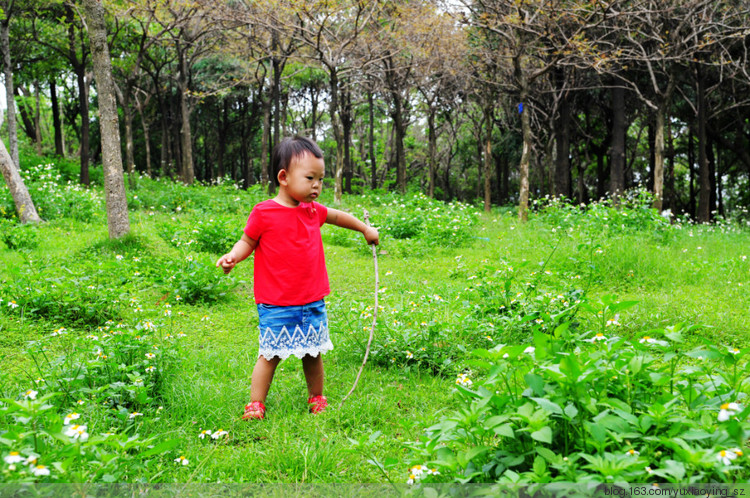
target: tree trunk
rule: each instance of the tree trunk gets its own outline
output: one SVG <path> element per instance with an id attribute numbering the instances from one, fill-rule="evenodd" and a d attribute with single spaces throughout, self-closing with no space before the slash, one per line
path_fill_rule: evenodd
<path id="1" fill-rule="evenodd" d="M 40 93 L 39 82 L 35 80 L 34 83 L 34 95 L 35 99 L 34 118 L 34 137 L 35 147 L 37 155 L 42 156 L 42 140 L 41 121 L 40 98 Z"/>
<path id="2" fill-rule="evenodd" d="M 188 76 L 188 61 L 184 54 L 178 47 L 179 57 L 179 74 L 178 83 L 180 103 L 181 127 L 181 147 L 182 151 L 181 172 L 181 177 L 184 183 L 189 185 L 193 183 L 194 179 L 194 165 L 192 145 L 192 134 L 190 120 L 190 114 L 188 90 L 189 83 Z"/>
<path id="3" fill-rule="evenodd" d="M 700 223 L 709 223 L 711 214 L 710 200 L 711 194 L 711 187 L 709 165 L 707 155 L 706 111 L 705 88 L 705 81 L 703 73 L 699 65 L 697 69 L 697 79 L 698 87 L 697 91 L 698 117 L 698 151 L 699 173 L 699 198 L 697 220 Z"/>
<path id="4" fill-rule="evenodd" d="M 405 194 L 406 192 L 405 152 L 404 147 L 404 140 L 406 132 L 405 128 L 403 112 L 403 100 L 400 94 L 396 91 L 392 91 L 392 96 L 394 100 L 394 108 L 392 112 L 392 117 L 394 125 L 395 139 L 395 159 L 397 175 L 397 182 L 398 188 L 401 194 Z"/>
<path id="5" fill-rule="evenodd" d="M 620 196 L 624 191 L 625 148 L 625 140 L 626 136 L 625 91 L 623 87 L 616 83 L 611 92 L 612 118 L 611 156 L 610 159 L 610 185 L 609 192 L 612 199 L 617 203 Z"/>
<path id="6" fill-rule="evenodd" d="M 130 103 L 130 88 L 126 87 L 122 97 L 123 114 L 125 125 L 125 130 L 126 154 L 125 159 L 126 169 L 128 173 L 129 184 L 131 188 L 135 188 L 135 177 L 134 173 L 135 169 L 134 158 L 133 120 L 132 109 Z"/>
<path id="7" fill-rule="evenodd" d="M 663 203 L 664 158 L 665 144 L 664 134 L 667 109 L 667 101 L 662 101 L 658 107 L 655 117 L 654 163 L 654 181 L 653 185 L 654 201 L 653 206 L 657 211 L 661 212 Z"/>
<path id="8" fill-rule="evenodd" d="M 484 212 L 490 212 L 491 208 L 491 192 L 492 150 L 493 115 L 493 110 L 491 105 L 487 105 L 484 110 L 485 117 L 484 121 L 485 125 L 484 155 L 483 159 L 484 163 L 484 169 L 483 173 L 484 177 Z"/>
<path id="9" fill-rule="evenodd" d="M 564 89 L 565 77 L 564 70 L 560 69 L 555 72 L 555 80 L 559 90 L 564 92 L 560 99 L 559 114 L 555 124 L 555 141 L 556 149 L 555 154 L 554 191 L 555 195 L 564 196 L 569 199 L 571 198 L 571 180 L 570 151 L 570 108 L 567 93 Z"/>
<path id="10" fill-rule="evenodd" d="M 310 89 L 311 107 L 311 129 L 310 131 L 312 140 L 315 141 L 316 139 L 317 117 L 317 109 L 318 105 L 319 93 L 318 89 L 316 85 L 311 85 Z"/>
<path id="11" fill-rule="evenodd" d="M 709 222 L 715 218 L 717 203 L 717 173 L 718 169 L 716 160 L 716 156 L 714 152 L 714 144 L 712 138 L 708 134 L 707 139 L 706 152 L 709 171 L 709 183 L 710 181 L 709 190 L 710 193 L 709 198 Z"/>
<path id="12" fill-rule="evenodd" d="M 351 137 L 352 133 L 351 96 L 350 89 L 345 86 L 342 90 L 341 120 L 344 144 L 344 191 L 350 195 L 352 192 L 352 184 L 353 171 L 351 157 Z"/>
<path id="13" fill-rule="evenodd" d="M 334 140 L 336 144 L 336 164 L 335 168 L 334 201 L 337 205 L 341 203 L 343 187 L 344 153 L 342 140 L 343 140 L 341 127 L 338 110 L 339 108 L 338 75 L 335 69 L 328 68 L 330 77 L 329 81 L 330 87 L 329 114 L 334 136 Z"/>
<path id="14" fill-rule="evenodd" d="M 74 14 L 72 8 L 66 5 L 66 13 L 68 25 L 68 41 L 69 59 L 76 75 L 76 79 L 78 88 L 79 114 L 81 118 L 80 139 L 80 160 L 81 164 L 80 177 L 80 182 L 87 187 L 90 183 L 89 168 L 89 142 L 90 138 L 89 119 L 88 86 L 86 79 L 86 66 L 84 57 L 79 61 L 77 55 L 76 47 L 77 43 L 74 22 Z"/>
<path id="15" fill-rule="evenodd" d="M 374 100 L 372 91 L 368 91 L 367 95 L 368 99 L 369 125 L 368 133 L 369 149 L 369 155 L 371 167 L 371 187 L 374 191 L 377 187 L 377 165 L 374 141 Z"/>
<path id="16" fill-rule="evenodd" d="M 226 174 L 224 161 L 226 146 L 226 136 L 228 117 L 228 100 L 224 97 L 222 100 L 222 111 L 217 117 L 218 147 L 216 160 L 218 172 L 217 173 L 219 179 L 223 179 Z"/>
<path id="17" fill-rule="evenodd" d="M 5 147 L 4 143 L 0 139 L 0 169 L 13 198 L 18 216 L 21 223 L 37 223 L 41 221 L 32 200 L 13 160 Z"/>
<path id="18" fill-rule="evenodd" d="M 674 142 L 671 124 L 667 124 L 667 152 L 665 176 L 665 186 L 664 205 L 665 209 L 675 210 L 675 197 L 676 199 L 674 176 L 674 161 L 675 155 Z"/>
<path id="19" fill-rule="evenodd" d="M 524 222 L 528 220 L 529 188 L 529 170 L 532 142 L 532 134 L 528 107 L 528 82 L 523 72 L 521 65 L 521 54 L 516 54 L 513 59 L 514 69 L 514 77 L 519 87 L 519 109 L 521 121 L 523 145 L 519 168 L 520 170 L 519 206 L 518 213 L 519 219 Z"/>
<path id="20" fill-rule="evenodd" d="M 64 153 L 62 130 L 62 125 L 60 117 L 59 104 L 57 95 L 56 82 L 54 78 L 49 80 L 50 90 L 50 97 L 52 109 L 52 113 L 54 133 L 55 149 L 56 155 L 63 157 Z"/>
<path id="21" fill-rule="evenodd" d="M 9 31 L 9 23 L 10 19 L 7 16 L 4 21 L 0 23 L 0 43 L 2 51 L 6 92 L 7 114 L 9 137 L 10 155 L 16 168 L 20 168 L 20 163 L 17 132 L 17 123 L 16 116 L 12 64 L 10 52 Z"/>
<path id="22" fill-rule="evenodd" d="M 274 190 L 273 187 L 275 180 L 271 178 L 273 174 L 270 170 L 270 166 L 269 155 L 270 149 L 269 145 L 271 133 L 271 107 L 272 103 L 270 97 L 261 95 L 263 111 L 263 125 L 261 143 L 261 163 L 260 180 L 263 187 L 270 193 Z"/>
<path id="23" fill-rule="evenodd" d="M 136 94 L 136 106 L 141 119 L 142 128 L 144 136 L 144 140 L 146 161 L 146 172 L 147 176 L 152 177 L 151 149 L 150 144 L 150 125 L 145 115 L 144 104 L 142 105 Z"/>
<path id="24" fill-rule="evenodd" d="M 83 0 L 83 7 L 87 17 L 93 65 L 98 91 L 102 148 L 102 154 L 109 235 L 110 239 L 118 239 L 130 232 L 130 228 L 124 182 L 120 143 L 119 127 L 114 84 L 112 74 L 111 62 L 107 42 L 107 36 L 105 20 L 105 12 L 100 0 Z"/>
<path id="25" fill-rule="evenodd" d="M 687 161 L 688 162 L 689 178 L 689 190 L 688 211 L 692 219 L 696 218 L 695 168 L 695 152 L 694 125 L 689 123 L 688 130 Z"/>
<path id="26" fill-rule="evenodd" d="M 89 168 L 89 141 L 90 137 L 89 122 L 89 112 L 87 84 L 85 80 L 84 68 L 80 68 L 77 74 L 77 80 L 79 92 L 79 113 L 81 117 L 81 132 L 80 155 L 81 166 L 80 177 L 80 182 L 87 187 L 90 183 Z"/>
<path id="27" fill-rule="evenodd" d="M 171 147 L 170 133 L 170 129 L 168 121 L 168 110 L 164 99 L 160 99 L 161 115 L 161 137 L 160 164 L 161 176 L 166 177 L 170 175 L 169 170 L 170 170 L 169 165 L 170 161 L 169 159 Z"/>
<path id="28" fill-rule="evenodd" d="M 429 172 L 428 195 L 430 198 L 434 198 L 437 164 L 436 166 L 437 158 L 437 136 L 435 122 L 435 117 L 436 111 L 433 106 L 430 106 L 428 113 L 428 150 Z"/>

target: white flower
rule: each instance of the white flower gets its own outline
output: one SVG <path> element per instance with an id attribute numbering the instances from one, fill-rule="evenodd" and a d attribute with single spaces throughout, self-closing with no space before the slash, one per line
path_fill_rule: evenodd
<path id="1" fill-rule="evenodd" d="M 721 450 L 717 455 L 717 459 L 725 465 L 731 465 L 732 461 L 736 459 L 738 455 L 735 451 L 731 450 Z"/>
<path id="2" fill-rule="evenodd" d="M 62 335 L 68 332 L 67 331 L 64 327 L 61 327 L 61 328 L 54 330 L 51 335 L 52 337 Z"/>
<path id="3" fill-rule="evenodd" d="M 80 441 L 87 441 L 89 434 L 86 432 L 87 426 L 83 425 L 72 425 L 65 433 L 65 435 L 74 439 L 80 439 Z"/>
<path id="4" fill-rule="evenodd" d="M 535 347 L 532 346 L 528 346 L 524 351 L 524 353 L 530 354 L 534 354 L 535 350 Z"/>
<path id="5" fill-rule="evenodd" d="M 619 315 L 616 315 L 616 316 L 608 320 L 607 321 L 605 325 L 605 326 L 609 327 L 610 326 L 617 326 L 621 325 L 619 321 L 618 322 Z"/>
<path id="6" fill-rule="evenodd" d="M 653 338 L 649 336 L 645 336 L 640 339 L 639 338 L 639 343 L 647 343 L 649 344 L 656 343 L 656 340 Z"/>
<path id="7" fill-rule="evenodd" d="M 152 359 L 155 358 L 156 355 L 153 353 L 145 353 L 145 357 L 148 359 Z"/>
<path id="8" fill-rule="evenodd" d="M 406 353 L 406 358 L 409 359 L 413 358 L 413 353 L 407 350 Z"/>
<path id="9" fill-rule="evenodd" d="M 200 439 L 204 439 L 208 434 L 210 436 L 212 433 L 212 431 L 210 430 L 202 430 L 198 436 Z"/>
<path id="10" fill-rule="evenodd" d="M 65 416 L 64 421 L 64 425 L 68 425 L 72 422 L 70 421 L 76 420 L 80 418 L 80 414 L 73 412 Z"/>
<path id="11" fill-rule="evenodd" d="M 732 354 L 736 355 L 740 353 L 740 350 L 736 348 L 730 348 L 729 351 Z"/>
<path id="12" fill-rule="evenodd" d="M 4 457 L 4 461 L 9 464 L 13 464 L 22 462 L 24 461 L 24 457 L 20 456 L 20 452 L 11 452 L 6 456 Z"/>
<path id="13" fill-rule="evenodd" d="M 86 338 L 94 341 L 98 340 L 98 337 L 95 335 L 87 335 Z"/>
<path id="14" fill-rule="evenodd" d="M 155 371 L 155 367 L 153 366 L 149 366 L 145 368 L 145 371 L 148 373 L 153 373 Z"/>
<path id="15" fill-rule="evenodd" d="M 78 400 L 77 403 L 79 405 L 84 405 L 85 403 L 85 401 L 83 400 Z"/>
<path id="16" fill-rule="evenodd" d="M 124 257 L 125 256 L 117 254 L 119 255 L 116 255 L 116 258 L 118 261 L 123 260 Z"/>
<path id="17" fill-rule="evenodd" d="M 30 468 L 30 472 L 35 476 L 46 476 L 50 475 L 50 471 L 46 466 L 42 465 L 35 465 Z"/>
<path id="18" fill-rule="evenodd" d="M 626 455 L 631 456 L 637 456 L 641 454 L 636 450 L 632 449 L 631 449 L 626 451 Z"/>
<path id="19" fill-rule="evenodd" d="M 174 460 L 175 462 L 184 466 L 186 466 L 189 464 L 189 460 L 185 457 L 184 456 L 180 456 Z"/>
<path id="20" fill-rule="evenodd" d="M 467 373 L 462 373 L 460 374 L 459 374 L 456 380 L 456 384 L 461 385 L 469 386 L 473 384 Z"/>
<path id="21" fill-rule="evenodd" d="M 217 430 L 219 431 L 214 432 L 211 436 L 212 439 L 217 439 L 224 436 L 228 435 L 228 432 L 222 429 Z"/>
<path id="22" fill-rule="evenodd" d="M 133 412 L 129 414 L 129 419 L 133 419 L 140 416 L 143 416 L 143 414 L 139 412 Z"/>
<path id="23" fill-rule="evenodd" d="M 204 315 L 200 320 L 201 321 L 208 321 L 209 319 L 208 315 Z"/>
<path id="24" fill-rule="evenodd" d="M 8 302 L 7 305 L 8 306 L 12 309 L 19 307 L 15 300 L 12 300 Z"/>
<path id="25" fill-rule="evenodd" d="M 720 410 L 718 416 L 718 421 L 723 422 L 728 420 L 738 412 L 742 409 L 739 404 L 732 402 L 730 403 L 725 403 L 720 406 Z"/>
<path id="26" fill-rule="evenodd" d="M 589 342 L 606 341 L 607 339 L 606 337 L 602 332 L 598 333 L 594 336 L 586 340 Z"/>
<path id="27" fill-rule="evenodd" d="M 28 399 L 35 400 L 38 393 L 38 391 L 32 390 L 28 390 L 23 395 L 25 399 Z"/>

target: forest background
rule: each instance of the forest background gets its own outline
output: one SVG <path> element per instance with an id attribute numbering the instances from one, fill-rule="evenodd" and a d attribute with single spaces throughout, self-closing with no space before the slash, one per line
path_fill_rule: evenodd
<path id="1" fill-rule="evenodd" d="M 4 482 L 403 482 L 584 483 L 734 483 L 748 480 L 748 277 L 747 200 L 748 192 L 747 9 L 739 2 L 430 2 L 52 1 L 1 0 L 0 40 L 8 101 L 0 163 L 9 190 L 0 189 L 0 361 L 0 475 Z M 321 201 L 360 214 L 367 208 L 381 232 L 382 283 L 372 303 L 372 250 L 352 232 L 323 229 L 334 293 L 327 298 L 337 346 L 326 358 L 330 410 L 316 418 L 307 415 L 299 364 L 284 364 L 269 401 L 269 418 L 260 425 L 238 421 L 254 354 L 255 315 L 238 312 L 252 299 L 250 264 L 225 277 L 213 263 L 235 240 L 249 208 L 271 192 L 268 153 L 283 134 L 308 134 L 324 145 L 330 176 Z M 346 404 L 340 403 L 359 366 L 376 313 L 378 329 L 360 389 Z M 104 236 L 105 205 L 110 239 Z"/>
<path id="2" fill-rule="evenodd" d="M 654 207 L 705 222 L 747 206 L 749 177 L 748 7 L 740 1 L 527 1 L 399 2 L 309 1 L 105 0 L 109 51 L 111 55 L 125 171 L 192 182 L 228 179 L 243 186 L 270 185 L 269 152 L 282 136 L 296 132 L 317 139 L 325 149 L 336 203 L 342 194 L 371 189 L 423 192 L 432 197 L 499 205 L 516 204 L 524 219 L 530 198 L 557 194 L 583 204 L 641 184 L 655 194 Z M 100 178 L 101 145 L 89 35 L 78 4 L 54 0 L 3 0 L 0 26 L 8 100 L 16 103 L 6 117 L 11 154 L 18 165 L 16 127 L 35 144 L 37 152 L 80 158 L 80 181 L 84 186 Z"/>

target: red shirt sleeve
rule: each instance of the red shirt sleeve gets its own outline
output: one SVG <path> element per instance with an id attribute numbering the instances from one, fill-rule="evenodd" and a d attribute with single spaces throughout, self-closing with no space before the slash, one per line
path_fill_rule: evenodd
<path id="1" fill-rule="evenodd" d="M 327 217 L 328 209 L 327 207 L 323 205 L 313 201 L 313 206 L 319 218 L 319 225 L 322 226 L 325 222 Z"/>
<path id="2" fill-rule="evenodd" d="M 263 218 L 261 211 L 256 204 L 252 210 L 249 216 L 244 232 L 248 237 L 256 241 L 258 241 L 264 229 Z"/>

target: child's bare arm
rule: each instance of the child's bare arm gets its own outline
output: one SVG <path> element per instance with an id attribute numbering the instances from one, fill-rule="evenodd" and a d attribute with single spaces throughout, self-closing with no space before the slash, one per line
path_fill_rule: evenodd
<path id="1" fill-rule="evenodd" d="M 217 261 L 216 266 L 222 268 L 225 274 L 230 273 L 233 268 L 240 262 L 247 258 L 253 251 L 257 245 L 257 240 L 252 239 L 245 234 L 243 234 L 240 240 L 235 244 L 230 252 L 224 255 Z"/>
<path id="2" fill-rule="evenodd" d="M 379 233 L 374 227 L 368 226 L 366 224 L 350 214 L 345 212 L 330 208 L 328 208 L 326 222 L 341 227 L 361 232 L 364 236 L 368 244 L 379 245 Z"/>

